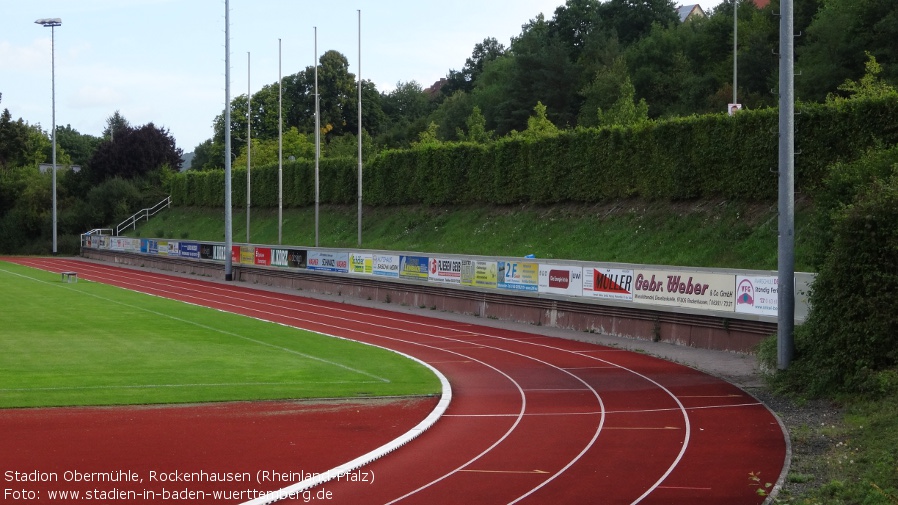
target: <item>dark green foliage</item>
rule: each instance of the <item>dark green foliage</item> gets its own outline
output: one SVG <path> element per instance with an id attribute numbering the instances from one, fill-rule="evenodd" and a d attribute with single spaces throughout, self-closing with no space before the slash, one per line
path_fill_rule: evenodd
<path id="1" fill-rule="evenodd" d="M 142 202 L 141 192 L 133 182 L 116 177 L 104 181 L 89 191 L 86 198 L 87 208 L 92 211 L 91 222 L 96 223 L 119 223 L 132 215 L 135 209 L 139 208 Z"/>
<path id="2" fill-rule="evenodd" d="M 468 93 L 472 92 L 474 88 L 474 84 L 482 73 L 486 62 L 491 61 L 505 54 L 506 48 L 493 37 L 488 37 L 480 43 L 475 44 L 471 57 L 467 58 L 462 71 L 450 70 L 445 83 L 440 89 L 440 92 L 447 97 L 452 95 L 459 91 Z"/>
<path id="3" fill-rule="evenodd" d="M 214 143 L 210 138 L 195 147 L 194 152 L 194 157 L 190 169 L 197 171 L 224 167 L 224 152 L 223 145 Z"/>
<path id="4" fill-rule="evenodd" d="M 880 393 L 881 374 L 898 365 L 898 317 L 898 232 L 898 169 L 889 180 L 875 180 L 860 191 L 856 199 L 834 218 L 833 238 L 829 253 L 819 271 L 810 300 L 813 310 L 809 318 L 796 334 L 797 359 L 784 380 L 813 395 L 832 394 L 842 391 Z"/>
<path id="5" fill-rule="evenodd" d="M 70 158 L 71 164 L 80 166 L 83 174 L 89 172 L 88 165 L 93 154 L 102 141 L 102 138 L 80 133 L 69 125 L 65 126 L 57 126 L 57 142 L 59 150 L 66 153 Z M 68 178 L 73 185 L 70 189 L 73 194 L 80 194 L 86 192 L 90 186 L 90 182 L 83 176 Z"/>
<path id="6" fill-rule="evenodd" d="M 820 9 L 807 30 L 807 40 L 798 48 L 797 63 L 802 71 L 802 77 L 796 80 L 796 89 L 798 96 L 805 100 L 822 100 L 847 79 L 855 79 L 864 73 L 865 51 L 871 54 L 884 66 L 883 78 L 892 83 L 898 81 L 898 51 L 894 42 L 898 37 L 898 3 L 891 0 L 831 0 L 820 3 Z"/>
<path id="7" fill-rule="evenodd" d="M 172 170 L 180 170 L 183 151 L 176 147 L 175 140 L 166 129 L 155 127 L 151 122 L 138 128 L 124 126 L 115 132 L 115 137 L 102 143 L 95 149 L 85 172 L 88 180 L 95 184 L 114 177 L 129 179 L 141 177 L 165 165 Z"/>
<path id="8" fill-rule="evenodd" d="M 603 17 L 610 20 L 609 24 L 622 42 L 629 43 L 638 40 L 643 37 L 656 25 L 667 27 L 677 23 L 676 4 L 671 0 L 644 0 L 636 2 L 629 0 L 611 0 L 601 5 Z"/>
<path id="9" fill-rule="evenodd" d="M 4 109 L 0 115 L 0 170 L 5 170 L 16 167 L 31 166 L 44 161 L 43 151 L 48 151 L 47 159 L 49 157 L 50 141 L 41 129 L 37 126 L 30 125 L 20 118 L 14 122 L 8 109 Z"/>
<path id="10" fill-rule="evenodd" d="M 390 150 L 364 162 L 364 201 L 371 205 L 482 203 L 489 204 L 595 202 L 634 197 L 674 200 L 722 197 L 739 201 L 774 201 L 777 195 L 778 117 L 776 110 L 743 111 L 734 117 L 720 114 L 642 123 L 630 128 L 576 129 L 534 138 L 521 135 L 486 144 L 460 143 L 427 144 L 406 150 Z M 848 100 L 830 104 L 802 106 L 796 145 L 804 153 L 796 157 L 796 185 L 799 191 L 813 191 L 831 163 L 852 160 L 873 147 L 898 143 L 898 95 L 884 98 Z M 176 174 L 171 192 L 178 205 L 223 205 L 223 176 L 221 170 L 205 174 Z M 340 203 L 356 201 L 357 162 L 353 159 L 327 159 L 321 163 L 321 202 Z M 285 205 L 305 205 L 313 201 L 313 162 L 306 160 L 285 166 L 285 179 L 297 181 L 286 185 Z M 253 204 L 259 206 L 276 205 L 276 166 L 253 169 Z M 235 206 L 243 202 L 245 172 L 233 171 Z"/>
<path id="11" fill-rule="evenodd" d="M 817 210 L 812 229 L 813 251 L 812 261 L 816 270 L 822 266 L 832 245 L 833 239 L 833 224 L 848 203 L 854 201 L 859 193 L 875 180 L 885 180 L 896 171 L 898 164 L 898 146 L 890 149 L 871 151 L 856 161 L 836 163 L 830 168 L 820 187 L 814 194 L 815 205 Z"/>

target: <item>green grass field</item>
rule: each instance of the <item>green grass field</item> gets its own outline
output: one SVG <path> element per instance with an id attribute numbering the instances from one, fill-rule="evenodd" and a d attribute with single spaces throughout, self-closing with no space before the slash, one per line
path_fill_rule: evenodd
<path id="1" fill-rule="evenodd" d="M 241 400 L 351 397 L 436 394 L 441 390 L 438 379 L 424 366 L 385 350 L 288 327 L 81 280 L 74 284 L 62 283 L 56 274 L 0 261 L 0 408 L 53 406 L 145 404 L 207 402 Z"/>

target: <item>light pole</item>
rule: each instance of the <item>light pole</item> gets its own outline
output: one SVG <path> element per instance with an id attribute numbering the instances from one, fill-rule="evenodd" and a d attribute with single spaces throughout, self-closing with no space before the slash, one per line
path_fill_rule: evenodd
<path id="1" fill-rule="evenodd" d="M 250 53 L 247 51 L 247 82 L 248 86 L 247 99 L 247 169 L 246 192 L 246 243 L 250 244 L 250 218 L 251 196 L 251 165 L 250 161 L 251 157 L 251 99 L 250 72 Z"/>
<path id="2" fill-rule="evenodd" d="M 315 247 L 319 247 L 319 197 L 320 193 L 319 186 L 319 169 L 320 147 L 320 110 L 318 88 L 318 68 L 317 37 L 317 27 L 314 27 L 314 50 L 315 54 L 314 85 L 315 107 Z"/>
<path id="3" fill-rule="evenodd" d="M 282 79 L 281 56 L 281 39 L 278 39 L 279 70 L 278 103 L 278 245 L 282 245 L 283 200 L 283 136 L 282 105 Z"/>
<path id="4" fill-rule="evenodd" d="M 794 33 L 794 0 L 783 0 L 781 4 L 780 33 L 779 94 L 779 131 L 778 250 L 778 287 L 777 364 L 779 370 L 787 369 L 794 357 L 795 269 L 795 231 L 794 227 L 795 213 L 794 196 L 795 158 Z"/>
<path id="5" fill-rule="evenodd" d="M 363 179 L 362 168 L 363 170 L 362 149 L 362 88 L 361 65 L 361 11 L 358 9 L 358 49 L 359 53 L 358 86 L 358 181 L 358 246 L 362 247 L 362 217 Z"/>
<path id="6" fill-rule="evenodd" d="M 55 27 L 61 26 L 61 18 L 45 18 L 36 20 L 35 23 L 47 27 L 51 27 L 51 78 L 52 100 L 52 125 L 51 127 L 52 147 L 52 251 L 53 256 L 57 254 L 57 199 L 56 182 L 57 174 L 56 151 L 55 105 Z"/>
<path id="7" fill-rule="evenodd" d="M 225 108 L 224 113 L 225 135 L 225 213 L 225 281 L 233 281 L 233 267 L 232 250 L 233 238 L 231 180 L 232 157 L 231 140 L 231 110 L 230 87 L 230 34 L 229 1 L 225 0 L 225 81 Z"/>
<path id="8" fill-rule="evenodd" d="M 738 64 L 737 66 L 738 51 L 738 0 L 734 0 L 733 4 L 734 8 L 733 25 L 733 104 L 738 104 L 737 95 L 737 72 Z"/>

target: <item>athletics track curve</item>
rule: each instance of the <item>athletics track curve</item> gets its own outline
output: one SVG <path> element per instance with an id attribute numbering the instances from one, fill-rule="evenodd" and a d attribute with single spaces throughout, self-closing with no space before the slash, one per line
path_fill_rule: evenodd
<path id="1" fill-rule="evenodd" d="M 787 447 L 782 425 L 762 403 L 729 383 L 687 367 L 629 351 L 544 336 L 535 333 L 488 327 L 306 298 L 287 293 L 131 269 L 73 259 L 16 258 L 12 261 L 52 271 L 76 270 L 81 278 L 395 349 L 432 365 L 450 379 L 454 397 L 445 415 L 435 425 L 412 442 L 363 468 L 377 477 L 374 483 L 330 481 L 319 488 L 330 493 L 327 503 L 495 504 L 499 503 L 756 504 L 766 501 L 759 488 L 769 491 L 783 473 Z"/>

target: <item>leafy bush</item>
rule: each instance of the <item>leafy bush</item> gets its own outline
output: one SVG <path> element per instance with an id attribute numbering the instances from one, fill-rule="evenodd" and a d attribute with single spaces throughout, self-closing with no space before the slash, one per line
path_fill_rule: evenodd
<path id="1" fill-rule="evenodd" d="M 833 215 L 832 244 L 818 274 L 809 300 L 813 309 L 807 321 L 796 333 L 796 360 L 783 379 L 799 389 L 814 395 L 829 394 L 845 391 L 859 391 L 881 394 L 883 385 L 891 382 L 883 373 L 898 366 L 898 317 L 898 185 L 898 169 L 888 180 L 876 179 L 859 192 L 854 202 Z"/>
<path id="2" fill-rule="evenodd" d="M 140 206 L 142 202 L 142 195 L 133 182 L 116 177 L 104 181 L 89 191 L 86 199 L 96 221 L 100 224 L 113 226 L 131 216 Z"/>
<path id="3" fill-rule="evenodd" d="M 855 200 L 858 194 L 873 181 L 879 179 L 886 179 L 898 168 L 898 145 L 890 149 L 878 150 L 871 150 L 854 162 L 838 162 L 831 167 L 814 194 L 816 215 L 810 231 L 813 255 L 812 262 L 817 269 L 823 264 L 833 239 L 833 223 L 838 213 L 843 211 L 846 205 Z"/>

